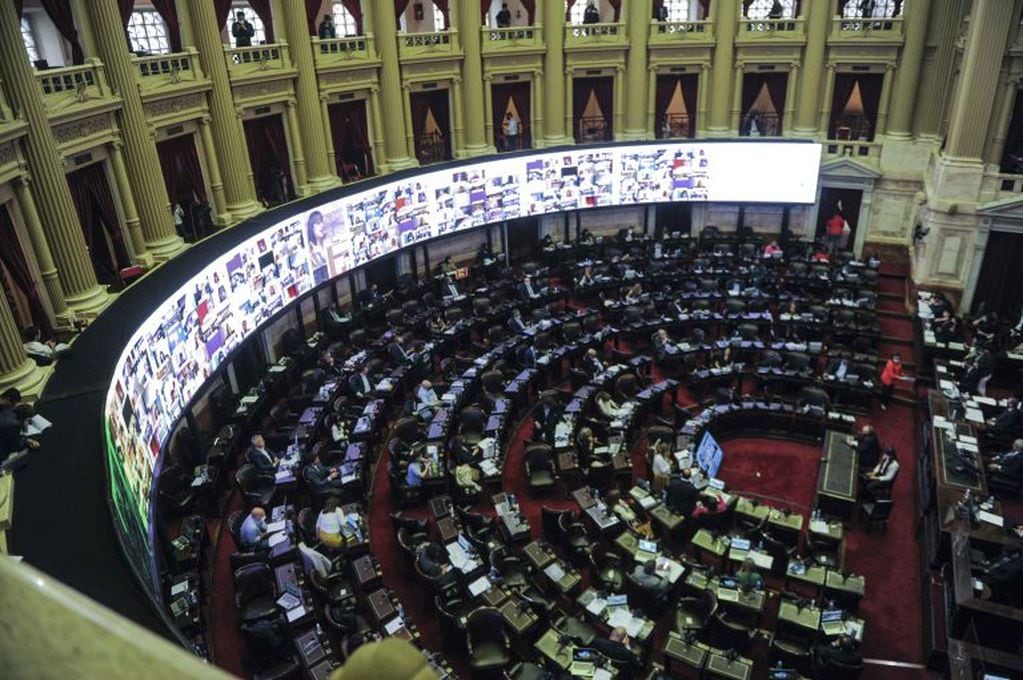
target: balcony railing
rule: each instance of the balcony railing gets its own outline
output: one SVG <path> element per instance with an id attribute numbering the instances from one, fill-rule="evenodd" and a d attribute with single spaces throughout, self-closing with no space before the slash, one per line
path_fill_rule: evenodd
<path id="1" fill-rule="evenodd" d="M 626 45 L 627 39 L 625 28 L 617 23 L 598 23 L 596 24 L 570 25 L 565 26 L 565 39 L 566 47 L 593 46 L 600 46 L 612 44 Z"/>
<path id="2" fill-rule="evenodd" d="M 827 140 L 824 144 L 824 150 L 826 155 L 833 156 L 842 156 L 872 159 L 879 159 L 881 151 L 881 143 L 863 140 Z"/>
<path id="3" fill-rule="evenodd" d="M 482 43 L 482 50 L 485 52 L 510 50 L 526 48 L 542 48 L 543 44 L 541 31 L 531 26 L 521 26 L 523 27 L 489 28 L 485 27 L 481 29 Z"/>
<path id="4" fill-rule="evenodd" d="M 702 41 L 713 42 L 713 21 L 703 21 L 654 21 L 652 26 L 649 41 L 654 44 L 676 44 L 680 42 Z"/>
<path id="5" fill-rule="evenodd" d="M 781 136 L 782 132 L 782 121 L 780 115 L 773 113 L 754 113 L 746 116 L 741 123 L 739 132 L 740 136 L 757 137 L 766 137 Z"/>
<path id="6" fill-rule="evenodd" d="M 598 143 L 612 141 L 612 130 L 606 119 L 602 116 L 581 117 L 577 123 L 577 137 L 578 143 Z"/>
<path id="7" fill-rule="evenodd" d="M 190 48 L 185 52 L 139 57 L 133 59 L 139 71 L 140 79 L 140 89 L 144 92 L 183 82 L 192 82 L 204 79 L 195 49 Z"/>
<path id="8" fill-rule="evenodd" d="M 846 116 L 839 116 L 835 123 L 834 139 L 840 141 L 848 141 L 852 140 L 863 141 L 868 141 L 873 127 L 871 119 L 866 116 Z"/>
<path id="9" fill-rule="evenodd" d="M 849 18 L 835 17 L 832 22 L 830 39 L 835 40 L 898 40 L 902 38 L 903 30 L 903 17 Z"/>
<path id="10" fill-rule="evenodd" d="M 740 39 L 801 38 L 804 34 L 804 20 L 800 18 L 791 18 L 789 19 L 740 19 Z"/>
<path id="11" fill-rule="evenodd" d="M 998 189 L 999 193 L 1004 193 L 1019 194 L 1023 193 L 1023 175 L 998 174 Z"/>
<path id="12" fill-rule="evenodd" d="M 112 93 L 105 79 L 104 66 L 97 59 L 90 59 L 87 64 L 37 71 L 36 76 L 42 91 L 46 107 L 51 111 L 68 107 L 91 100 L 111 96 Z"/>
<path id="13" fill-rule="evenodd" d="M 326 39 L 312 38 L 314 57 L 318 67 L 323 67 L 343 65 L 355 62 L 362 62 L 374 60 L 376 56 L 374 40 L 372 35 L 357 36 Z"/>
<path id="14" fill-rule="evenodd" d="M 664 118 L 658 131 L 658 138 L 662 139 L 685 138 L 690 138 L 694 137 L 694 131 L 692 127 L 693 120 L 688 114 L 667 114 Z"/>
<path id="15" fill-rule="evenodd" d="M 229 70 L 232 76 L 240 76 L 276 70 L 284 70 L 291 67 L 288 45 L 283 42 L 247 47 L 225 47 L 225 52 L 228 62 Z"/>
<path id="16" fill-rule="evenodd" d="M 415 142 L 416 154 L 420 164 L 424 165 L 449 160 L 450 156 L 446 139 L 438 132 L 433 133 L 424 134 L 416 138 Z"/>
<path id="17" fill-rule="evenodd" d="M 433 57 L 440 55 L 457 55 L 460 50 L 456 30 L 451 29 L 445 31 L 406 33 L 402 32 L 398 34 L 400 58 Z"/>

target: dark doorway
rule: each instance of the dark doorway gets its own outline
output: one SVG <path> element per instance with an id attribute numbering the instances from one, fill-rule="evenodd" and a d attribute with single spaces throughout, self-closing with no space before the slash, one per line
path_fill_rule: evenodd
<path id="1" fill-rule="evenodd" d="M 270 115 L 244 121 L 244 130 L 258 198 L 267 205 L 277 205 L 291 200 L 296 196 L 291 171 L 289 150 L 281 115 Z"/>
<path id="2" fill-rule="evenodd" d="M 972 304 L 973 312 L 978 312 L 982 303 L 986 311 L 997 311 L 1001 316 L 1010 316 L 1014 322 L 1023 303 L 1023 267 L 1019 267 L 1023 259 L 1023 233 L 990 231 Z"/>
<path id="3" fill-rule="evenodd" d="M 781 136 L 783 127 L 783 117 L 786 101 L 788 73 L 747 73 L 743 75 L 741 116 L 738 133 L 742 136 L 760 137 Z"/>
<path id="4" fill-rule="evenodd" d="M 371 142 L 370 144 L 366 100 L 355 100 L 329 105 L 328 112 L 334 150 L 337 175 L 347 182 L 375 175 Z"/>
<path id="5" fill-rule="evenodd" d="M 520 149 L 531 148 L 531 110 L 530 83 L 526 82 L 495 84 L 492 89 L 494 140 L 497 151 L 512 151 Z M 510 134 L 517 130 L 517 135 Z"/>
<path id="6" fill-rule="evenodd" d="M 508 221 L 507 226 L 507 251 L 510 263 L 532 261 L 539 258 L 540 252 L 539 229 L 539 219 L 535 217 L 529 217 Z"/>
<path id="7" fill-rule="evenodd" d="M 449 94 L 448 89 L 410 92 L 410 107 L 412 115 L 416 156 L 421 165 L 425 165 L 451 159 L 451 132 Z"/>
<path id="8" fill-rule="evenodd" d="M 96 277 L 100 283 L 120 289 L 122 285 L 120 270 L 131 265 L 131 261 L 114 199 L 110 189 L 103 163 L 96 163 L 70 173 L 66 177 Z"/>
<path id="9" fill-rule="evenodd" d="M 815 234 L 816 240 L 824 240 L 827 221 L 836 214 L 841 214 L 849 224 L 850 230 L 847 238 L 842 241 L 841 250 L 852 250 L 854 247 L 858 221 L 862 199 L 862 190 L 827 187 L 822 187 Z"/>
<path id="10" fill-rule="evenodd" d="M 695 136 L 696 122 L 698 77 L 694 73 L 685 75 L 662 75 L 657 77 L 655 111 L 655 130 L 657 138 L 691 138 Z"/>
<path id="11" fill-rule="evenodd" d="M 1023 174 L 1023 88 L 1016 91 L 1013 111 L 1007 131 L 1001 163 L 1001 172 L 1011 174 Z"/>
<path id="12" fill-rule="evenodd" d="M 378 285 L 378 289 L 380 294 L 393 290 L 397 284 L 397 270 L 396 266 L 395 255 L 392 254 L 369 262 L 365 266 L 365 275 L 367 288 L 374 283 Z"/>
<path id="13" fill-rule="evenodd" d="M 874 140 L 881 92 L 884 76 L 880 74 L 840 74 L 835 76 L 831 118 L 829 124 L 829 139 L 868 141 Z"/>
<path id="14" fill-rule="evenodd" d="M 575 78 L 573 82 L 573 115 L 575 139 L 577 143 L 595 143 L 611 141 L 613 137 L 614 93 L 613 77 L 594 77 L 592 78 Z"/>
<path id="15" fill-rule="evenodd" d="M 205 236 L 213 230 L 203 173 L 196 148 L 195 138 L 193 134 L 188 134 L 157 142 L 157 151 L 168 196 L 172 204 L 181 207 L 181 224 L 176 226 L 180 236 L 189 242 L 193 242 Z"/>
<path id="16" fill-rule="evenodd" d="M 656 220 L 655 237 L 660 238 L 665 235 L 674 232 L 680 232 L 684 235 L 691 234 L 692 218 L 691 211 L 692 203 L 685 201 L 658 203 L 656 207 Z"/>

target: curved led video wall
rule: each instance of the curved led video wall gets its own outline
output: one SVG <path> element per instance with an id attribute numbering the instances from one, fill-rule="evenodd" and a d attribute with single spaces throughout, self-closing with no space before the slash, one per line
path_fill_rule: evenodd
<path id="1" fill-rule="evenodd" d="M 815 202 L 821 145 L 792 141 L 744 142 L 690 142 L 576 147 L 542 153 L 527 153 L 485 161 L 454 163 L 437 170 L 413 172 L 337 192 L 313 209 L 292 214 L 212 259 L 169 297 L 156 304 L 147 320 L 135 331 L 117 363 L 105 402 L 105 431 L 111 504 L 122 545 L 134 569 L 155 594 L 159 593 L 153 546 L 151 493 L 160 456 L 174 425 L 228 355 L 270 318 L 324 282 L 403 247 L 481 225 L 564 211 L 676 201 L 806 204 Z"/>

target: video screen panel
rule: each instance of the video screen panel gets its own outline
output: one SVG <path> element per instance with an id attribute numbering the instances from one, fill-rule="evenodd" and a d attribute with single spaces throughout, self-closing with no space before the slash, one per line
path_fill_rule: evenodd
<path id="1" fill-rule="evenodd" d="M 676 201 L 807 203 L 815 202 L 821 146 L 809 142 L 686 142 L 584 147 L 473 162 L 417 173 L 346 194 L 300 214 L 290 216 L 216 258 L 155 309 L 135 333 L 119 359 L 106 399 L 105 419 L 112 499 L 118 530 L 126 540 L 136 572 L 149 575 L 156 589 L 150 521 L 152 488 L 161 453 L 176 421 L 228 355 L 272 316 L 320 284 L 400 248 L 446 234 L 491 223 L 570 210 Z"/>

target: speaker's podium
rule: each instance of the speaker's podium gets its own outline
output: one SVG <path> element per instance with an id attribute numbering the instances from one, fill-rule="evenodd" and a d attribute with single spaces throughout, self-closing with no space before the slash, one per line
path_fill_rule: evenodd
<path id="1" fill-rule="evenodd" d="M 858 455 L 855 447 L 846 441 L 846 435 L 829 429 L 825 434 L 823 450 L 823 459 L 819 471 L 817 487 L 817 507 L 827 515 L 850 519 L 856 508 L 858 493 Z"/>

